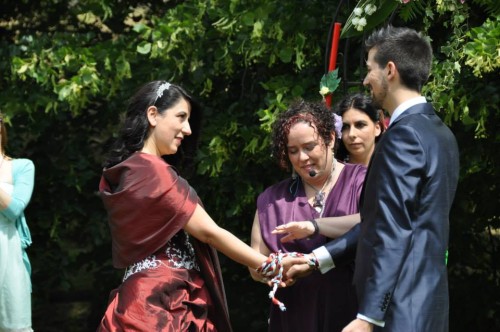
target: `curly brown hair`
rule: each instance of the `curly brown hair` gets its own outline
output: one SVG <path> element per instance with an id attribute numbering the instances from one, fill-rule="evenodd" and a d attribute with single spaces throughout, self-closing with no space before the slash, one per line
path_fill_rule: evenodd
<path id="1" fill-rule="evenodd" d="M 332 139 L 332 133 L 334 133 L 334 121 L 332 111 L 328 108 L 324 102 L 309 102 L 302 100 L 297 100 L 291 104 L 289 108 L 285 112 L 281 113 L 273 124 L 272 129 L 272 141 L 271 146 L 272 150 L 272 154 L 277 160 L 278 164 L 282 169 L 289 170 L 290 164 L 287 152 L 288 136 L 293 125 L 299 122 L 304 122 L 315 127 L 318 134 L 321 138 L 326 146 L 330 144 Z"/>

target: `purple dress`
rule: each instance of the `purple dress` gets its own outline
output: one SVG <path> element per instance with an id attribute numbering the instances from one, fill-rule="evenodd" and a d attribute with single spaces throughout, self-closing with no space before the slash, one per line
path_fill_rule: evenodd
<path id="1" fill-rule="evenodd" d="M 324 274 L 316 270 L 308 276 L 300 279 L 292 287 L 278 289 L 275 296 L 286 305 L 287 310 L 283 312 L 275 305 L 271 304 L 269 331 L 284 331 L 288 332 L 299 331 L 317 332 L 321 331 L 330 332 L 341 331 L 351 320 L 355 319 L 357 312 L 357 303 L 355 290 L 352 284 L 354 265 L 354 260 L 351 264 L 337 267 Z M 313 250 L 323 245 L 331 239 L 319 234 L 313 238 L 297 240 L 287 243 L 282 243 L 278 240 L 283 236 L 270 233 L 277 226 L 292 221 L 301 221 L 319 217 L 319 213 L 308 203 L 303 184 L 300 180 L 293 187 L 291 179 L 287 179 L 268 188 L 258 196 L 257 207 L 263 241 L 272 252 L 294 252 L 309 253 Z M 361 165 L 345 164 L 335 185 L 326 199 L 324 208 L 323 217 L 340 216 L 354 214 L 359 212 L 359 199 L 367 168 Z"/>

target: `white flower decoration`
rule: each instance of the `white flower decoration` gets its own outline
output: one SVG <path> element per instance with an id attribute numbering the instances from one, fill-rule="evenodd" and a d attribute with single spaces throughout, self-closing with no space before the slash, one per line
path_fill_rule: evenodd
<path id="1" fill-rule="evenodd" d="M 354 24 L 354 22 L 353 21 L 353 25 L 355 25 L 355 27 L 357 31 L 363 31 L 363 30 L 367 23 L 366 18 L 363 17 L 358 20 L 360 21 L 357 21 L 357 24 Z"/>
<path id="2" fill-rule="evenodd" d="M 356 16 L 361 16 L 363 13 L 363 9 L 358 7 L 353 10 L 355 11 L 353 11 Z"/>
<path id="3" fill-rule="evenodd" d="M 377 7 L 375 5 L 371 4 L 367 4 L 364 9 L 366 14 L 370 16 L 371 15 L 376 12 Z"/>
<path id="4" fill-rule="evenodd" d="M 319 92 L 319 93 L 323 96 L 327 95 L 330 91 L 328 87 L 324 86 L 322 86 Z"/>

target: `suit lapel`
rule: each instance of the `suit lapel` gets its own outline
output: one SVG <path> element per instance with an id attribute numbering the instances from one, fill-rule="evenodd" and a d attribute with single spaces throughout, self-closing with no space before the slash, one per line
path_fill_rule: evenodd
<path id="1" fill-rule="evenodd" d="M 382 135 L 379 141 L 376 145 L 373 153 L 370 159 L 365 177 L 363 184 L 362 189 L 360 196 L 360 211 L 362 210 L 364 202 L 364 195 L 365 189 L 370 172 L 372 164 L 373 159 L 382 145 L 385 137 L 384 137 L 387 133 L 392 128 L 399 122 L 406 117 L 411 115 L 420 114 L 435 115 L 434 109 L 431 103 L 422 103 L 413 106 L 409 108 L 400 115 L 387 129 Z"/>

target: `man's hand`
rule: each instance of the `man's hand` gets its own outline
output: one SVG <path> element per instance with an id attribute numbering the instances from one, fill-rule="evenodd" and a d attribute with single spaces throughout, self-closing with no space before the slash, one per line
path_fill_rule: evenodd
<path id="1" fill-rule="evenodd" d="M 280 225 L 275 228 L 272 232 L 272 234 L 288 234 L 282 238 L 281 237 L 281 242 L 285 243 L 286 242 L 290 242 L 296 239 L 300 239 L 305 238 L 312 235 L 315 231 L 314 226 L 310 221 L 293 221 L 286 224 Z"/>
<path id="2" fill-rule="evenodd" d="M 372 332 L 373 330 L 373 324 L 361 319 L 356 319 L 352 321 L 341 331 L 344 332 Z"/>
<path id="3" fill-rule="evenodd" d="M 283 263 L 284 268 L 283 273 L 283 279 L 286 285 L 289 286 L 295 283 L 297 278 L 308 276 L 312 271 L 317 268 L 308 264 L 307 254 L 303 257 L 295 258 L 294 260 L 290 260 L 287 264 Z M 312 253 L 308 255 L 313 255 Z"/>
<path id="4" fill-rule="evenodd" d="M 309 255 L 315 255 L 311 253 L 312 254 L 305 254 L 300 257 L 296 257 L 288 256 L 282 259 L 282 264 L 283 268 L 282 281 L 278 287 L 283 287 L 292 286 L 296 282 L 297 278 L 305 277 L 311 273 L 317 267 L 309 265 L 310 260 Z"/>

